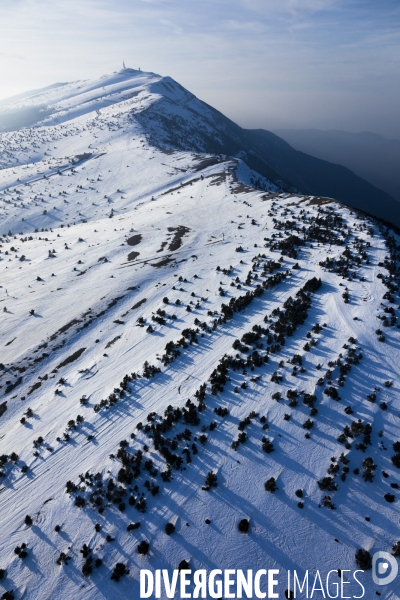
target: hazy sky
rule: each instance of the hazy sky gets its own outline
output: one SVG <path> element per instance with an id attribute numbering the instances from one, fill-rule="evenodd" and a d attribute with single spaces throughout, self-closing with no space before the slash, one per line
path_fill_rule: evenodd
<path id="1" fill-rule="evenodd" d="M 121 68 L 123 59 L 128 66 L 171 76 L 198 96 L 243 126 L 268 128 L 289 127 L 337 128 L 352 131 L 370 130 L 391 137 L 400 137 L 400 0 L 0 0 L 0 98 L 56 82 L 96 77 Z"/>

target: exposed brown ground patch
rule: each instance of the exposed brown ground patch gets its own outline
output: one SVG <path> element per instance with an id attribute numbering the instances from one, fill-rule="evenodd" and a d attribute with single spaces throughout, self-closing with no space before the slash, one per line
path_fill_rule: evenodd
<path id="1" fill-rule="evenodd" d="M 150 262 L 151 266 L 158 268 L 165 266 L 171 262 L 173 262 L 174 259 L 169 256 L 166 257 L 157 263 L 151 263 Z"/>
<path id="2" fill-rule="evenodd" d="M 165 241 L 161 243 L 161 247 L 158 251 L 157 249 L 157 253 L 159 253 L 163 251 L 165 247 L 168 243 L 169 242 Z"/>
<path id="3" fill-rule="evenodd" d="M 231 192 L 236 194 L 243 193 L 250 193 L 258 190 L 249 186 L 241 182 L 238 182 L 233 185 Z"/>
<path id="4" fill-rule="evenodd" d="M 333 203 L 333 199 L 325 197 L 313 197 L 308 204 L 308 206 L 318 205 L 319 206 L 331 203 L 332 201 Z"/>
<path id="5" fill-rule="evenodd" d="M 87 348 L 82 348 L 76 351 L 62 362 L 52 371 L 53 373 L 58 369 L 63 367 L 77 360 L 86 349 Z"/>
<path id="6" fill-rule="evenodd" d="M 145 298 L 143 298 L 135 304 L 126 312 L 121 316 L 124 317 L 129 313 L 129 312 L 138 308 L 148 300 Z"/>
<path id="7" fill-rule="evenodd" d="M 203 157 L 197 159 L 200 159 L 194 169 L 195 171 L 199 171 L 211 166 L 213 166 L 222 162 L 226 162 L 226 159 L 220 159 L 216 157 L 202 158 Z"/>
<path id="8" fill-rule="evenodd" d="M 52 340 L 56 339 L 57 336 L 65 332 L 74 325 L 80 323 L 80 320 L 76 319 L 74 319 L 62 327 L 60 329 L 50 336 L 50 340 L 52 341 Z"/>
<path id="9" fill-rule="evenodd" d="M 138 302 L 133 306 L 132 307 L 130 310 L 133 310 L 138 308 L 148 300 L 145 298 L 143 299 Z"/>
<path id="10" fill-rule="evenodd" d="M 5 390 L 5 394 L 7 394 L 14 390 L 17 386 L 21 384 L 22 380 L 22 379 L 21 375 L 13 384 L 8 385 L 8 386 Z"/>
<path id="11" fill-rule="evenodd" d="M 74 165 L 78 162 L 81 162 L 88 159 L 92 156 L 92 153 L 85 153 L 77 155 L 76 155 L 72 161 L 72 162 Z"/>
<path id="12" fill-rule="evenodd" d="M 167 149 L 163 149 L 159 148 L 159 151 L 167 155 L 171 155 L 177 152 L 178 151 Z"/>
<path id="13" fill-rule="evenodd" d="M 37 389 L 41 387 L 42 383 L 40 381 L 38 382 L 37 382 L 29 389 L 28 394 L 29 395 L 30 395 Z"/>
<path id="14" fill-rule="evenodd" d="M 170 232 L 174 232 L 174 236 L 168 248 L 170 251 L 174 251 L 179 249 L 181 247 L 182 243 L 182 239 L 185 234 L 189 233 L 190 229 L 185 226 L 182 226 L 182 225 L 175 228 L 173 227 L 169 227 L 168 230 Z"/>
<path id="15" fill-rule="evenodd" d="M 127 239 L 127 244 L 130 246 L 134 246 L 140 243 L 142 239 L 142 235 L 140 234 L 136 234 Z"/>
<path id="16" fill-rule="evenodd" d="M 210 185 L 213 186 L 217 185 L 218 186 L 225 182 L 228 174 L 225 172 L 223 172 L 215 175 L 210 182 Z"/>
<path id="17" fill-rule="evenodd" d="M 263 201 L 270 200 L 271 200 L 279 196 L 281 194 L 277 193 L 268 193 L 264 195 L 263 194 L 262 199 Z"/>

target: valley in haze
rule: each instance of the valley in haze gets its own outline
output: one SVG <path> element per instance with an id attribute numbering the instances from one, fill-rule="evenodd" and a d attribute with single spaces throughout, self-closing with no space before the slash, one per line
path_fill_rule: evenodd
<path id="1" fill-rule="evenodd" d="M 343 165 L 373 185 L 383 190 L 400 202 L 400 140 L 394 139 L 388 139 L 380 135 L 366 131 L 367 132 L 354 133 L 337 130 L 330 130 L 324 131 L 316 129 L 294 130 L 284 129 L 273 131 L 297 150 L 327 161 Z"/>

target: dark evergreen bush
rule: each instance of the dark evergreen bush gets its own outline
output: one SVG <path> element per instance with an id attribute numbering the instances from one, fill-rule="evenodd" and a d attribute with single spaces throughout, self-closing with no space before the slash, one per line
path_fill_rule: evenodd
<path id="1" fill-rule="evenodd" d="M 368 570 L 372 568 L 372 557 L 370 553 L 366 550 L 362 549 L 359 549 L 356 553 L 355 555 L 355 559 L 358 566 L 363 570 Z"/>
<path id="2" fill-rule="evenodd" d="M 173 523 L 169 522 L 165 524 L 165 532 L 167 535 L 171 535 L 175 530 L 175 526 Z"/>
<path id="3" fill-rule="evenodd" d="M 89 577 L 92 573 L 93 569 L 93 557 L 91 556 L 89 556 L 86 560 L 82 567 L 82 573 L 85 577 Z"/>
<path id="4" fill-rule="evenodd" d="M 138 546 L 138 553 L 142 555 L 146 555 L 148 553 L 149 549 L 150 546 L 148 542 L 144 540 L 142 540 Z"/>
<path id="5" fill-rule="evenodd" d="M 115 567 L 111 576 L 111 579 L 116 581 L 118 582 L 122 576 L 129 573 L 129 571 L 123 563 L 117 563 Z"/>
<path id="6" fill-rule="evenodd" d="M 270 479 L 265 482 L 264 486 L 266 491 L 273 493 L 278 489 L 276 483 L 276 481 L 274 477 L 271 477 Z"/>
<path id="7" fill-rule="evenodd" d="M 393 503 L 395 500 L 395 495 L 388 493 L 387 492 L 384 496 L 384 499 L 389 503 Z"/>
<path id="8" fill-rule="evenodd" d="M 218 483 L 217 480 L 217 476 L 214 472 L 209 472 L 206 477 L 205 484 L 205 486 L 202 486 L 202 490 L 206 491 L 210 491 L 213 487 L 217 487 Z"/>
<path id="9" fill-rule="evenodd" d="M 332 477 L 325 476 L 322 480 L 318 481 L 318 485 L 321 490 L 332 491 L 336 491 L 337 489 L 337 485 Z"/>
<path id="10" fill-rule="evenodd" d="M 400 541 L 399 541 L 395 543 L 392 548 L 392 552 L 393 556 L 398 557 L 400 557 Z"/>
<path id="11" fill-rule="evenodd" d="M 243 519 L 239 522 L 238 527 L 239 531 L 244 534 L 249 532 L 249 520 L 247 519 Z"/>

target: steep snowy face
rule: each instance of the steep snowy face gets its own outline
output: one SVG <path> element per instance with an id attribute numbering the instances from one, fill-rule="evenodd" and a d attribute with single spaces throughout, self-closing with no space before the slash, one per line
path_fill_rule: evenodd
<path id="1" fill-rule="evenodd" d="M 31 232 L 38 228 L 60 225 L 66 217 L 75 221 L 88 220 L 101 214 L 98 192 L 92 184 L 101 180 L 104 184 L 108 209 L 126 210 L 133 198 L 141 197 L 164 187 L 169 167 L 164 159 L 170 152 L 183 149 L 184 169 L 174 167 L 176 178 L 171 178 L 169 183 L 180 180 L 179 174 L 202 163 L 208 142 L 213 139 L 220 151 L 223 134 L 219 121 L 218 113 L 203 103 L 170 78 L 128 69 L 120 72 L 94 80 L 66 84 L 28 96 L 2 109 L 6 115 L 12 109 L 16 111 L 31 111 L 38 123 L 33 127 L 26 127 L 0 134 L 0 213 L 3 231 Z M 84 202 L 70 204 L 67 197 L 69 192 L 62 183 L 66 176 L 74 176 L 79 165 L 83 169 L 85 162 L 91 175 L 77 191 L 82 194 Z M 239 159 L 230 164 L 240 165 L 243 181 L 257 186 L 264 191 L 279 191 L 280 183 L 248 168 Z M 209 164 L 229 163 L 228 158 L 220 155 L 209 159 Z M 117 179 L 124 194 L 115 193 L 114 188 Z M 67 188 L 73 187 L 69 180 Z"/>
<path id="2" fill-rule="evenodd" d="M 153 103 L 157 103 L 156 111 L 162 118 L 168 115 L 168 119 L 178 119 L 194 131 L 203 120 L 203 129 L 206 122 L 214 131 L 221 127 L 219 121 L 222 115 L 201 101 L 171 78 L 131 69 L 124 70 L 92 80 L 72 82 L 29 94 L 20 99 L 0 106 L 0 119 L 13 114 L 29 112 L 38 116 L 37 122 L 41 125 L 56 125 L 91 113 L 98 114 L 101 109 L 116 105 L 121 109 L 134 107 L 136 112 L 143 112 Z M 161 123 L 158 118 L 156 122 L 150 122 L 150 130 L 154 134 Z M 193 148 L 194 139 L 186 141 Z M 160 141 L 167 141 L 161 136 Z M 133 103 L 128 101 L 134 99 Z"/>
<path id="3" fill-rule="evenodd" d="M 372 554 L 380 549 L 398 555 L 400 535 L 398 518 L 399 418 L 399 236 L 396 232 L 328 198 L 284 193 L 276 182 L 254 170 L 232 153 L 201 151 L 207 139 L 218 148 L 240 134 L 229 121 L 168 78 L 126 70 L 98 80 L 64 85 L 18 100 L 18 107 L 42 110 L 40 125 L 1 133 L 0 206 L 0 575 L 0 595 L 14 589 L 14 598 L 77 600 L 139 598 L 139 570 L 175 569 L 189 565 L 190 569 L 279 569 L 279 596 L 284 598 L 288 572 L 320 571 L 325 586 L 328 571 L 366 569 L 360 577 L 370 599 L 378 590 L 368 569 Z M 346 595 L 360 596 L 360 588 L 353 578 Z M 397 594 L 395 583 L 381 594 L 387 600 Z"/>
<path id="4" fill-rule="evenodd" d="M 136 122 L 151 145 L 158 148 L 227 155 L 242 159 L 263 177 L 274 182 L 278 186 L 295 191 L 294 187 L 287 178 L 280 175 L 273 166 L 273 157 L 267 158 L 253 148 L 242 129 L 219 112 L 199 99 L 171 78 L 129 69 L 124 69 L 119 72 L 93 80 L 62 84 L 51 89 L 37 92 L 0 108 L 0 130 L 17 130 L 27 125 L 51 126 L 55 127 L 67 123 L 80 126 L 90 117 L 100 120 L 124 114 Z M 2 150 L 0 141 L 0 164 L 13 164 L 12 160 L 4 161 L 7 151 Z M 10 133 L 3 138 L 6 144 L 18 134 Z"/>
<path id="5" fill-rule="evenodd" d="M 133 97 L 148 88 L 149 84 L 159 81 L 161 76 L 131 69 L 124 69 L 111 75 L 106 75 L 97 79 L 61 84 L 51 89 L 39 90 L 16 101 L 1 106 L 0 113 L 0 118 L 18 111 L 25 111 L 39 109 L 44 113 L 46 124 L 55 123 L 72 119 L 77 116 L 87 114 L 99 110 L 103 107 L 112 105 Z"/>

